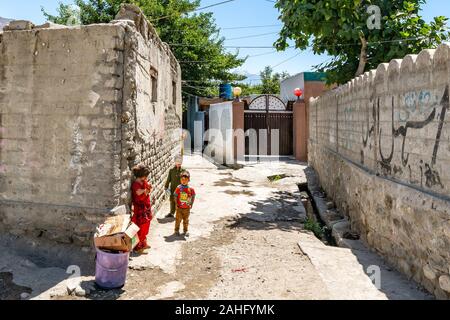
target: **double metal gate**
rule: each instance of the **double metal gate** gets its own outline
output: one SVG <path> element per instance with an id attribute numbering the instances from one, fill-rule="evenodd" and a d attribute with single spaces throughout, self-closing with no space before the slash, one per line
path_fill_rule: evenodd
<path id="1" fill-rule="evenodd" d="M 245 111 L 245 119 L 244 123 L 246 135 L 245 151 L 247 155 L 253 156 L 258 155 L 262 156 L 267 155 L 272 155 L 289 156 L 293 155 L 293 112 L 287 108 L 283 101 L 276 96 L 272 95 L 261 95 L 251 101 Z"/>

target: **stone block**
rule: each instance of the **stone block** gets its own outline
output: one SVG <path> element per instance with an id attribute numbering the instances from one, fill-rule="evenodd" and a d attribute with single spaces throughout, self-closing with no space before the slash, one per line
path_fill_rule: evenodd
<path id="1" fill-rule="evenodd" d="M 61 29 L 68 28 L 68 26 L 59 24 L 56 24 L 51 22 L 47 22 L 45 23 L 40 25 L 36 25 L 32 28 L 35 29 Z"/>
<path id="2" fill-rule="evenodd" d="M 34 26 L 34 25 L 31 21 L 23 20 L 13 20 L 15 21 L 11 21 L 8 25 L 4 27 L 4 31 L 12 31 L 31 30 Z"/>
<path id="3" fill-rule="evenodd" d="M 444 275 L 439 277 L 439 284 L 440 288 L 448 293 L 450 293 L 450 277 L 448 275 Z"/>
<path id="4" fill-rule="evenodd" d="M 448 293 L 437 287 L 434 291 L 434 294 L 438 300 L 449 300 L 450 295 L 449 297 Z"/>
<path id="5" fill-rule="evenodd" d="M 436 278 L 436 274 L 435 270 L 433 270 L 428 264 L 423 267 L 423 272 L 426 278 L 432 281 L 434 281 Z"/>

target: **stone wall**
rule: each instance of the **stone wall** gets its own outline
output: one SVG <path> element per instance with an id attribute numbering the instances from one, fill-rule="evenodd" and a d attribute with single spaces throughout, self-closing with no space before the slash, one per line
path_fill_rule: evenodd
<path id="1" fill-rule="evenodd" d="M 19 236 L 48 239 L 58 242 L 85 245 L 91 244 L 94 226 L 108 215 L 124 212 L 130 200 L 131 166 L 141 162 L 149 163 L 152 169 L 151 179 L 154 185 L 154 206 L 158 208 L 162 200 L 162 181 L 172 161 L 171 157 L 181 149 L 177 133 L 181 127 L 181 69 L 167 46 L 163 44 L 141 13 L 133 7 L 124 7 L 117 20 L 112 23 L 77 27 L 58 27 L 2 32 L 0 39 L 0 229 Z M 148 101 L 152 93 L 149 76 L 153 69 L 157 70 L 157 98 L 155 102 Z"/>
<path id="2" fill-rule="evenodd" d="M 124 5 L 118 15 L 117 19 L 132 21 L 131 26 L 126 27 L 130 35 L 125 40 L 124 70 L 125 84 L 123 89 L 122 144 L 121 170 L 122 174 L 121 203 L 130 203 L 131 198 L 129 182 L 133 179 L 130 168 L 139 163 L 144 163 L 151 168 L 151 174 L 149 178 L 154 188 L 151 196 L 154 209 L 158 209 L 164 199 L 164 185 L 167 171 L 174 165 L 174 156 L 181 154 L 182 138 L 182 108 L 181 85 L 181 69 L 175 57 L 170 50 L 169 46 L 161 41 L 152 26 L 144 17 L 139 8 L 131 5 Z M 153 97 L 152 76 L 157 82 L 157 95 Z M 132 32 L 136 27 L 139 33 Z"/>
<path id="3" fill-rule="evenodd" d="M 311 102 L 310 119 L 309 162 L 317 171 L 324 189 L 335 201 L 339 209 L 350 217 L 352 228 L 360 232 L 363 240 L 384 256 L 401 271 L 423 285 L 439 298 L 450 298 L 450 123 L 449 96 L 450 74 L 450 46 L 442 45 L 436 50 L 426 50 L 417 55 L 408 55 L 402 60 L 394 60 L 365 74 Z"/>

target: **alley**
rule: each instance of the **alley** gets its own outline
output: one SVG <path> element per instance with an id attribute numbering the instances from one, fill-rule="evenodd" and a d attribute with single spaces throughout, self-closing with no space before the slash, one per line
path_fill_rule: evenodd
<path id="1" fill-rule="evenodd" d="M 149 239 L 152 247 L 147 255 L 131 256 L 126 285 L 121 290 L 103 291 L 95 288 L 93 276 L 86 276 L 76 279 L 87 292 L 85 297 L 67 296 L 67 283 L 75 279 L 64 279 L 65 270 L 61 268 L 45 268 L 37 266 L 25 270 L 8 265 L 13 276 L 6 288 L 18 297 L 22 293 L 28 293 L 32 299 L 92 299 L 96 300 L 123 299 L 330 299 L 429 299 L 430 297 L 401 275 L 387 266 L 381 259 L 361 245 L 357 251 L 334 247 L 328 247 L 303 227 L 307 215 L 301 201 L 297 183 L 306 181 L 303 164 L 293 161 L 267 162 L 250 164 L 239 170 L 217 167 L 199 156 L 185 157 L 184 167 L 191 172 L 193 187 L 197 190 L 198 196 L 191 218 L 191 237 L 187 239 L 173 235 L 174 220 L 163 218 L 168 210 L 167 202 L 152 223 Z M 382 271 L 382 287 L 379 291 L 366 273 L 368 265 L 378 265 Z M 33 264 L 27 260 L 10 255 L 6 259 L 22 266 Z M 50 278 L 54 286 L 42 285 Z M 3 259 L 0 259 L 0 267 L 5 268 Z"/>

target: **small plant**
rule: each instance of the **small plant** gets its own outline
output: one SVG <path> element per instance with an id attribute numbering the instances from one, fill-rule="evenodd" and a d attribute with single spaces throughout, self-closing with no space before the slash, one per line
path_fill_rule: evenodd
<path id="1" fill-rule="evenodd" d="M 320 225 L 319 223 L 310 218 L 307 218 L 305 222 L 304 227 L 307 230 L 312 231 L 317 238 L 322 239 L 324 235 L 324 230 Z"/>
<path id="2" fill-rule="evenodd" d="M 270 176 L 268 177 L 269 181 L 274 182 L 276 182 L 283 179 L 287 177 L 288 176 L 284 174 L 280 175 L 279 174 L 277 175 Z"/>

